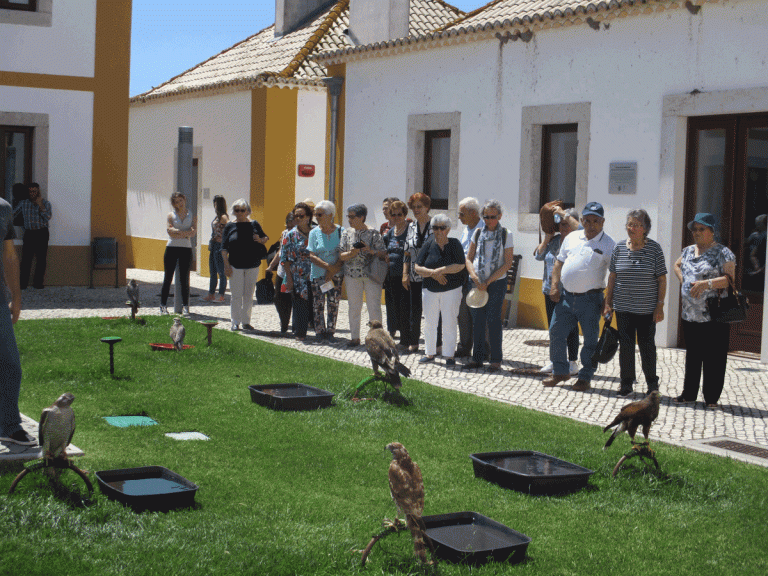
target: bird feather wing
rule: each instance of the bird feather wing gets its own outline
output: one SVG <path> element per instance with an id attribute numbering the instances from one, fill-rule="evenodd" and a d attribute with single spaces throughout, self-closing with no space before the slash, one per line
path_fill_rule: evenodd
<path id="1" fill-rule="evenodd" d="M 52 411 L 52 407 L 47 407 L 42 411 L 38 428 L 38 442 L 41 447 L 43 447 L 45 443 L 45 437 L 46 421 L 49 415 Z"/>

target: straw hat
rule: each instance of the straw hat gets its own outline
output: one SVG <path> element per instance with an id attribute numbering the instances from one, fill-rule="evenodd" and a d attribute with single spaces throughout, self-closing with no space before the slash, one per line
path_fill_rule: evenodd
<path id="1" fill-rule="evenodd" d="M 473 308 L 481 308 L 485 306 L 488 300 L 488 292 L 479 290 L 474 286 L 467 295 L 466 302 L 468 307 Z"/>

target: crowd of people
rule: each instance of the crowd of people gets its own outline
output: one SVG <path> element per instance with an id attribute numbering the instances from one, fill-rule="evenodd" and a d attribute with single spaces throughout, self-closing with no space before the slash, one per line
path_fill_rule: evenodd
<path id="1" fill-rule="evenodd" d="M 369 319 L 383 321 L 381 301 L 383 291 L 386 313 L 386 327 L 402 354 L 418 353 L 423 321 L 424 349 L 418 363 L 435 362 L 439 356 L 446 366 L 456 366 L 456 358 L 468 358 L 463 367 L 497 372 L 502 366 L 502 306 L 506 292 L 508 271 L 514 263 L 513 233 L 502 224 L 503 207 L 496 199 L 481 205 L 475 197 L 460 201 L 457 214 L 462 226 L 459 238 L 449 236 L 454 222 L 444 214 L 430 215 L 431 198 L 418 192 L 405 202 L 392 196 L 382 203 L 384 222 L 377 230 L 367 222 L 368 207 L 355 203 L 346 208 L 347 226 L 334 223 L 337 208 L 330 200 L 298 202 L 286 216 L 285 229 L 270 256 L 268 271 L 276 272 L 274 301 L 283 334 L 291 327 L 294 338 L 304 341 L 311 326 L 318 340 L 334 342 L 341 291 L 345 288 L 349 306 L 349 347 L 361 346 L 361 312 L 365 301 Z M 602 321 L 612 323 L 614 314 L 619 336 L 620 381 L 616 395 L 626 397 L 636 392 L 635 345 L 638 349 L 647 393 L 659 389 L 655 339 L 656 325 L 663 320 L 668 270 L 661 246 L 649 236 L 652 221 L 645 209 L 630 210 L 625 219 L 626 239 L 617 243 L 604 231 L 605 215 L 602 204 L 590 201 L 580 213 L 574 208 L 553 207 L 554 230 L 547 230 L 533 257 L 544 264 L 542 288 L 550 339 L 550 362 L 541 369 L 544 387 L 554 387 L 576 376 L 573 391 L 588 391 L 597 368 L 596 354 Z M 688 224 L 693 240 L 673 266 L 681 285 L 682 325 L 687 347 L 684 386 L 674 402 L 685 403 L 696 400 L 702 373 L 705 405 L 716 406 L 723 388 L 730 326 L 711 319 L 706 302 L 735 279 L 735 255 L 718 241 L 715 216 L 701 212 Z M 254 289 L 269 240 L 244 199 L 236 200 L 228 216 L 225 199 L 217 195 L 209 245 L 211 278 L 207 301 L 223 301 L 228 279 L 231 287 L 231 330 L 254 330 L 251 319 Z M 166 302 L 173 272 L 179 265 L 184 312 L 188 314 L 190 240 L 196 233 L 196 218 L 187 210 L 184 196 L 176 192 L 171 199 L 173 210 L 167 217 L 168 241 L 160 312 L 167 313 Z"/>

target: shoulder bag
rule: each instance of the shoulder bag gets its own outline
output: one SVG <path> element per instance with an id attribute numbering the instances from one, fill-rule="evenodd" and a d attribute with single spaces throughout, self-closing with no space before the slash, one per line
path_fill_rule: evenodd
<path id="1" fill-rule="evenodd" d="M 744 321 L 747 316 L 747 311 L 749 307 L 748 299 L 741 292 L 737 291 L 730 275 L 726 274 L 729 284 L 727 291 L 727 295 L 723 296 L 719 295 L 713 297 L 707 298 L 707 307 L 712 320 L 723 323 L 736 323 Z"/>

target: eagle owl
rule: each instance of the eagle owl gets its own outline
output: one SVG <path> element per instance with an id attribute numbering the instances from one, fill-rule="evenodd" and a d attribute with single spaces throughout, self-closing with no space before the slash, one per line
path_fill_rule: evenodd
<path id="1" fill-rule="evenodd" d="M 657 390 L 652 392 L 642 400 L 628 404 L 622 408 L 620 412 L 613 421 L 604 428 L 602 432 L 605 432 L 613 426 L 617 426 L 609 438 L 604 447 L 604 451 L 611 445 L 617 436 L 626 430 L 630 437 L 633 444 L 638 427 L 642 425 L 642 431 L 647 444 L 651 425 L 655 420 L 659 413 L 660 401 L 661 396 L 659 391 Z"/>
<path id="2" fill-rule="evenodd" d="M 75 398 L 70 392 L 61 395 L 53 404 L 42 411 L 38 431 L 39 443 L 42 448 L 43 457 L 47 460 L 57 458 L 66 458 L 66 448 L 70 443 L 75 431 L 75 416 L 71 406 Z"/>

